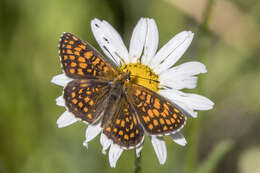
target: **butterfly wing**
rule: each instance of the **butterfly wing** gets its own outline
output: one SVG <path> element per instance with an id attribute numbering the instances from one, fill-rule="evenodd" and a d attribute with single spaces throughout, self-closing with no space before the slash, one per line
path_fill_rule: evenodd
<path id="1" fill-rule="evenodd" d="M 111 90 L 111 86 L 106 82 L 104 82 L 96 80 L 82 80 L 76 79 L 72 81 L 65 87 L 63 96 L 65 101 L 66 106 L 70 112 L 71 112 L 78 118 L 89 123 L 92 123 L 96 121 L 100 116 L 103 111 L 103 106 L 107 103 L 110 90 Z"/>
<path id="2" fill-rule="evenodd" d="M 104 57 L 88 43 L 79 39 L 79 38 L 74 35 L 70 33 L 64 33 L 61 37 L 59 45 L 59 50 L 62 66 L 65 73 L 68 76 L 75 79 L 78 78 L 83 78 L 92 79 L 101 78 L 107 80 L 112 80 L 117 73 L 116 71 L 111 64 L 111 62 L 106 61 Z"/>
<path id="3" fill-rule="evenodd" d="M 113 105 L 117 107 L 111 119 L 106 122 L 102 123 L 104 124 L 104 129 L 103 133 L 110 139 L 115 143 L 124 148 L 130 149 L 136 147 L 141 144 L 144 138 L 144 132 L 142 127 L 136 116 L 134 109 L 132 108 L 127 100 L 126 95 L 123 94 L 120 99 L 117 105 Z"/>
<path id="4" fill-rule="evenodd" d="M 167 134 L 172 133 L 181 129 L 185 125 L 186 119 L 185 112 L 181 108 L 167 100 L 167 99 L 152 91 L 142 86 L 134 84 L 128 84 L 127 94 L 131 103 L 133 106 L 137 114 L 140 121 L 147 132 L 151 135 L 163 135 Z"/>

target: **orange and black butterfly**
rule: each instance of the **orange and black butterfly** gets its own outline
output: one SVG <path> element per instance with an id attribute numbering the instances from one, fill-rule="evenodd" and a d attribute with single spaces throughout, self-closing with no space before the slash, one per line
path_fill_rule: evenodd
<path id="1" fill-rule="evenodd" d="M 88 43 L 82 40 L 70 33 L 64 33 L 61 37 L 59 48 L 62 67 L 66 75 L 73 79 L 64 89 L 63 95 L 67 109 L 71 112 L 78 118 L 87 123 L 95 123 L 100 120 L 105 135 L 115 143 L 126 149 L 138 147 L 143 141 L 145 132 L 149 135 L 155 135 L 160 136 L 172 133 L 181 129 L 185 123 L 187 113 L 178 106 L 162 96 L 144 87 L 133 82 L 130 72 L 122 72 L 116 69 L 116 65 L 106 59 Z"/>

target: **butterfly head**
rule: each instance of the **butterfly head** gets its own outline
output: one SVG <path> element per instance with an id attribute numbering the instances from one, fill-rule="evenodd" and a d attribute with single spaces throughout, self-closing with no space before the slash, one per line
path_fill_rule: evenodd
<path id="1" fill-rule="evenodd" d="M 125 82 L 129 82 L 131 80 L 130 75 L 131 77 L 130 72 L 128 69 L 127 71 L 126 71 L 122 73 L 121 74 L 119 78 L 119 80 L 120 80 L 124 83 Z"/>

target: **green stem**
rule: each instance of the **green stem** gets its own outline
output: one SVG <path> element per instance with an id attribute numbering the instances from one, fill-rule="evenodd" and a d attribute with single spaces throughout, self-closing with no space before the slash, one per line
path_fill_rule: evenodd
<path id="1" fill-rule="evenodd" d="M 135 162 L 134 169 L 134 173 L 141 173 L 141 155 L 142 157 L 141 152 L 139 157 L 137 157 L 135 152 L 134 151 L 135 157 Z"/>

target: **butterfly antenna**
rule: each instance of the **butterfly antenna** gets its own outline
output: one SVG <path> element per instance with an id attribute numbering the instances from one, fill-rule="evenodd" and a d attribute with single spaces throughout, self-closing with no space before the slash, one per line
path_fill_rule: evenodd
<path id="1" fill-rule="evenodd" d="M 134 75 L 129 75 L 135 77 L 142 79 L 151 81 L 155 82 L 159 84 L 160 82 L 160 81 L 146 78 L 140 76 Z M 161 84 L 159 85 L 163 88 L 160 89 L 166 89 L 164 88 L 168 89 L 172 89 L 174 88 L 164 85 Z"/>
<path id="2" fill-rule="evenodd" d="M 146 80 L 152 81 L 157 83 L 161 83 L 157 80 L 156 80 L 145 78 L 140 76 L 134 75 L 129 75 L 135 77 Z"/>
<path id="3" fill-rule="evenodd" d="M 113 59 L 114 63 L 118 64 L 117 65 L 117 66 L 121 66 L 121 61 L 119 65 L 116 60 L 109 50 L 108 50 L 106 46 L 103 46 L 103 47 L 110 55 Z"/>
<path id="4" fill-rule="evenodd" d="M 121 67 L 121 62 L 123 62 L 123 64 L 126 64 L 123 58 L 116 52 L 115 53 L 119 58 L 121 60 L 120 65 Z"/>
<path id="5" fill-rule="evenodd" d="M 165 85 L 161 85 L 161 88 L 159 89 L 173 89 L 173 88 Z"/>

